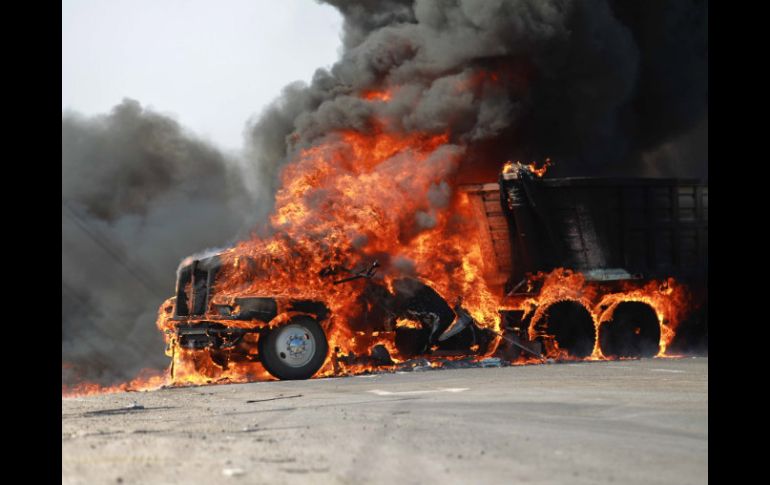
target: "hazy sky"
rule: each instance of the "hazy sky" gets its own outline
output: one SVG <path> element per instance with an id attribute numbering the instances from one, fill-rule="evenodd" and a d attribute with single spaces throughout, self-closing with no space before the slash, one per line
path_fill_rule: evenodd
<path id="1" fill-rule="evenodd" d="M 341 17 L 334 8 L 309 0 L 228 0 L 224 2 L 197 0 L 63 0 L 62 5 L 62 109 L 72 109 L 88 115 L 107 112 L 125 97 L 135 98 L 143 105 L 174 117 L 184 126 L 225 149 L 241 148 L 244 123 L 276 97 L 284 85 L 296 80 L 309 81 L 316 68 L 330 66 L 336 59 L 340 45 Z"/>

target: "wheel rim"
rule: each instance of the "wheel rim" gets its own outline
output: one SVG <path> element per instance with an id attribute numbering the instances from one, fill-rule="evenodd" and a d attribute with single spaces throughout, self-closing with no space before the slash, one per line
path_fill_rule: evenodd
<path id="1" fill-rule="evenodd" d="M 315 339 L 311 333 L 303 326 L 295 324 L 290 324 L 279 328 L 275 346 L 276 353 L 281 361 L 287 365 L 295 368 L 304 366 L 310 362 L 314 355 L 316 350 L 316 344 Z"/>

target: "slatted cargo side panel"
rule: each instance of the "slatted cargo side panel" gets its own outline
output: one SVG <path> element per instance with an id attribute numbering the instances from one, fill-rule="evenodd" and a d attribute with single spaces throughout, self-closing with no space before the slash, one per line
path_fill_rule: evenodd
<path id="1" fill-rule="evenodd" d="M 563 260 L 556 265 L 580 270 L 619 267 L 621 252 L 619 232 L 620 216 L 618 192 L 616 187 L 608 186 L 582 187 L 560 186 L 558 187 L 545 187 L 545 199 L 548 203 L 552 229 L 558 239 L 564 253 Z"/>
<path id="2" fill-rule="evenodd" d="M 507 279 L 512 269 L 511 252 L 508 224 L 502 210 L 500 199 L 499 184 L 480 184 L 471 186 L 465 186 L 464 191 L 468 194 L 478 225 L 478 235 L 485 264 L 485 271 L 487 278 L 491 282 L 501 284 Z"/>
<path id="3" fill-rule="evenodd" d="M 568 180 L 554 181 L 557 185 L 543 184 L 554 230 L 560 237 L 565 249 L 564 264 L 577 269 L 610 268 L 624 268 L 630 271 L 651 275 L 698 275 L 704 273 L 707 266 L 708 187 L 691 181 L 678 181 L 674 179 L 583 180 L 572 183 Z"/>
<path id="4" fill-rule="evenodd" d="M 633 270 L 648 273 L 667 274 L 695 274 L 704 272 L 707 265 L 708 187 L 696 184 L 672 184 L 665 186 L 652 186 L 624 187 L 623 194 L 624 220 L 624 241 L 626 245 L 626 265 Z"/>
<path id="5" fill-rule="evenodd" d="M 601 268 L 624 268 L 629 271 L 648 275 L 703 276 L 707 268 L 708 252 L 708 187 L 696 182 L 671 179 L 550 179 L 540 185 L 547 207 L 552 230 L 567 252 L 557 265 L 582 270 Z M 511 274 L 513 265 L 507 223 L 502 211 L 498 184 L 480 184 L 465 187 L 474 208 L 488 276 L 502 282 Z"/>

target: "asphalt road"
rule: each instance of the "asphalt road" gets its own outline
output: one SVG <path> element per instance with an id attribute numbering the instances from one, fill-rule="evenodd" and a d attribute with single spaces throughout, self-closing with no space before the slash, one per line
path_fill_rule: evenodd
<path id="1" fill-rule="evenodd" d="M 454 483 L 591 484 L 705 484 L 708 480 L 708 358 L 690 358 L 678 360 L 657 359 L 432 371 L 301 381 L 212 386 L 62 399 L 62 484 L 121 483 L 243 483 L 295 484 L 299 483 L 394 484 Z"/>

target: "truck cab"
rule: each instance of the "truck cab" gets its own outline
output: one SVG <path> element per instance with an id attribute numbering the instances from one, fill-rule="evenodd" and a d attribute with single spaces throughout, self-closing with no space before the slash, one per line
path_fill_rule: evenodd
<path id="1" fill-rule="evenodd" d="M 243 295 L 228 297 L 216 296 L 216 278 L 222 267 L 221 254 L 199 259 L 188 258 L 177 271 L 176 295 L 163 304 L 158 325 L 165 334 L 168 345 L 191 351 L 207 351 L 214 362 L 224 368 L 234 362 L 259 361 L 270 374 L 280 379 L 305 379 L 311 377 L 321 368 L 328 354 L 328 344 L 325 329 L 329 314 L 328 308 L 320 301 L 273 297 L 269 295 Z"/>

